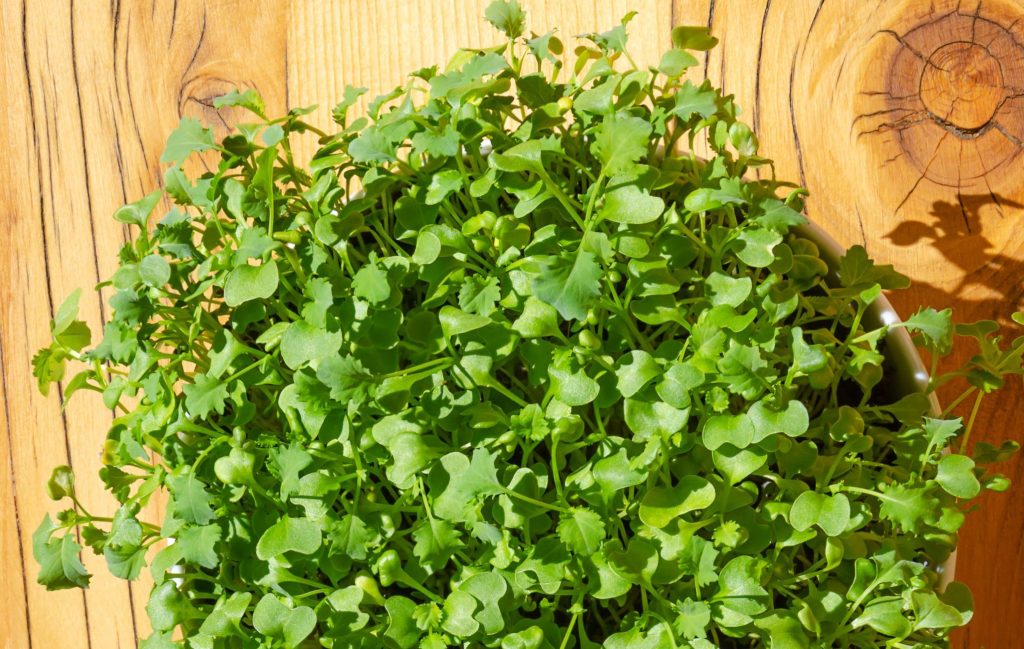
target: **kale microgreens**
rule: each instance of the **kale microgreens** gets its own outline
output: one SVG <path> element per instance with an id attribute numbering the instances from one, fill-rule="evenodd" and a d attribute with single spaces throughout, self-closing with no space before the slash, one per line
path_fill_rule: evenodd
<path id="1" fill-rule="evenodd" d="M 114 575 L 132 580 L 147 568 L 156 582 L 147 607 L 155 631 L 143 648 L 454 647 L 639 649 L 937 647 L 972 615 L 971 593 L 960 583 L 941 587 L 939 567 L 951 554 L 971 498 L 1009 484 L 984 466 L 1008 458 L 1017 445 L 967 444 L 974 422 L 951 417 L 1020 372 L 1024 340 L 1002 343 L 992 322 L 953 326 L 949 311 L 921 310 L 902 324 L 937 363 L 959 338 L 975 339 L 978 352 L 963 369 L 931 379 L 932 388 L 959 381 L 966 390 L 938 414 L 923 393 L 897 394 L 886 380 L 886 332 L 863 318 L 882 290 L 906 287 L 907 279 L 853 247 L 831 275 L 814 242 L 799 234 L 803 191 L 775 179 L 730 96 L 681 77 L 715 41 L 704 28 L 679 27 L 657 68 L 639 69 L 626 52 L 628 20 L 605 33 L 582 35 L 571 70 L 562 70 L 563 43 L 552 32 L 527 38 L 519 5 L 498 0 L 485 15 L 508 39 L 494 48 L 460 51 L 445 69 L 419 69 L 404 86 L 369 103 L 368 119 L 347 116 L 364 89 L 349 88 L 333 113 L 340 132 L 328 135 L 305 123 L 302 108 L 270 120 L 253 90 L 222 96 L 216 105 L 245 107 L 259 119 L 217 142 L 209 129 L 185 117 L 167 143 L 165 188 L 120 209 L 115 218 L 134 227 L 112 280 L 112 316 L 95 348 L 73 295 L 52 320 L 53 343 L 34 359 L 41 390 L 61 381 L 65 393 L 96 391 L 116 415 L 104 447 L 101 480 L 122 505 L 110 519 L 91 515 L 76 498 L 72 472 L 60 466 L 48 486 L 51 497 L 72 503 L 54 522 L 47 516 L 32 540 L 42 583 L 51 589 L 88 586 L 78 541 L 105 556 Z M 292 137 L 317 135 L 320 148 L 304 167 L 291 154 Z M 154 493 L 170 494 L 160 526 L 136 518 Z M 189 178 L 180 165 L 200 151 L 216 170 Z M 148 218 L 165 195 L 177 204 L 151 227 Z M 64 382 L 67 364 L 85 367 Z"/>

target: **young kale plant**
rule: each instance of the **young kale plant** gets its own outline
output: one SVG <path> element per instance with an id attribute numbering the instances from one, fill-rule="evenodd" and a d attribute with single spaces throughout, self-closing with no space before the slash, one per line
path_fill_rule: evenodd
<path id="1" fill-rule="evenodd" d="M 495 48 L 460 51 L 446 67 L 419 69 L 404 86 L 369 103 L 368 119 L 347 116 L 364 89 L 349 88 L 333 115 L 341 130 L 324 134 L 303 121 L 305 109 L 270 120 L 254 91 L 231 93 L 216 105 L 245 107 L 259 118 L 219 142 L 199 122 L 185 117 L 167 143 L 165 186 L 114 214 L 133 229 L 113 279 L 112 317 L 95 347 L 71 297 L 52 321 L 53 342 L 34 359 L 40 387 L 97 392 L 116 415 L 104 446 L 101 479 L 122 505 L 109 519 L 92 515 L 77 500 L 70 468 L 56 468 L 48 492 L 71 505 L 33 535 L 40 582 L 52 589 L 89 585 L 75 532 L 125 580 L 148 570 L 155 583 L 147 606 L 154 630 L 144 649 L 500 647 L 506 649 L 939 647 L 971 617 L 971 596 L 961 583 L 940 587 L 940 567 L 954 548 L 968 505 L 983 489 L 1004 490 L 1008 480 L 985 469 L 1017 448 L 968 443 L 980 399 L 1020 371 L 1024 340 L 1002 343 L 992 322 L 954 327 L 948 311 L 923 310 L 898 325 L 866 327 L 864 315 L 883 290 L 906 287 L 907 279 L 853 247 L 831 273 L 813 242 L 799 235 L 803 191 L 776 180 L 730 96 L 682 77 L 716 41 L 703 28 L 679 27 L 657 68 L 638 68 L 626 50 L 628 17 L 608 32 L 583 36 L 570 70 L 562 70 L 563 44 L 553 32 L 527 38 L 518 4 L 498 1 L 485 14 L 508 38 Z M 961 370 L 932 378 L 931 388 L 961 381 L 965 392 L 938 413 L 924 393 L 897 394 L 886 380 L 886 332 L 905 327 L 938 363 L 959 337 L 977 341 L 977 355 Z M 139 521 L 140 510 L 161 490 L 170 495 L 160 525 Z M 292 138 L 318 136 L 320 149 L 304 167 L 292 157 Z M 180 165 L 199 152 L 216 170 L 189 178 Z M 176 204 L 151 226 L 149 218 L 165 196 Z M 974 402 L 966 423 L 949 413 Z"/>

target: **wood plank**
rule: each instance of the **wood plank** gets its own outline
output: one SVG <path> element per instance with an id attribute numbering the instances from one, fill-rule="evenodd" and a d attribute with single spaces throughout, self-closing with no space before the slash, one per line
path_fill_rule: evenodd
<path id="1" fill-rule="evenodd" d="M 10 225 L 3 233 L 5 248 L 14 252 L 0 275 L 5 314 L 2 334 L 4 382 L 9 410 L 4 426 L 12 432 L 10 448 L 0 447 L 16 481 L 17 534 L 26 549 L 37 520 L 54 508 L 41 491 L 53 463 L 70 462 L 79 474 L 80 497 L 91 512 L 110 511 L 112 500 L 96 479 L 101 445 L 111 416 L 98 399 L 75 398 L 62 418 L 57 394 L 46 400 L 36 394 L 30 374 L 30 354 L 46 340 L 46 324 L 55 306 L 74 288 L 92 283 L 112 273 L 125 232 L 109 215 L 126 200 L 134 200 L 162 182 L 158 160 L 167 134 L 183 114 L 197 116 L 225 131 L 238 112 L 213 110 L 211 99 L 235 86 L 259 88 L 273 113 L 285 110 L 285 6 L 274 3 L 253 8 L 244 2 L 161 4 L 141 2 L 4 5 L 4 34 L 25 34 L 4 42 L 4 96 L 10 99 L 5 136 L 5 178 L 26 178 L 20 185 L 3 187 L 2 204 Z M 5 596 L 14 600 L 21 593 L 22 607 L 12 600 L 4 615 L 25 618 L 5 623 L 3 637 L 13 646 L 133 647 L 148 628 L 144 607 L 149 587 L 144 581 L 133 588 L 107 574 L 103 558 L 83 556 L 95 578 L 87 592 L 44 593 L 34 582 L 35 567 L 30 556 L 24 558 L 23 567 L 4 574 L 27 574 L 28 597 L 14 586 Z M 82 314 L 96 333 L 109 313 L 87 291 L 82 300 Z M 22 561 L 14 550 L 0 553 L 6 562 Z M 5 544 L 12 531 L 4 526 Z"/>
<path id="2" fill-rule="evenodd" d="M 28 610 L 29 636 L 20 638 L 20 646 L 89 646 L 90 640 L 84 594 L 78 590 L 47 594 L 33 581 L 36 571 L 30 552 L 30 535 L 45 512 L 52 508 L 43 491 L 50 465 L 70 461 L 57 394 L 47 399 L 37 394 L 28 371 L 33 350 L 47 341 L 46 324 L 53 309 L 47 260 L 50 245 L 40 219 L 44 203 L 51 200 L 48 192 L 52 175 L 45 157 L 51 128 L 44 118 L 51 99 L 44 99 L 39 70 L 45 63 L 45 51 L 41 53 L 28 38 L 29 26 L 26 8 L 4 3 L 4 34 L 19 34 L 23 37 L 4 39 L 3 95 L 8 101 L 4 134 L 3 178 L 18 178 L 21 182 L 5 182 L 1 188 L 6 223 L 0 236 L 0 246 L 14 254 L 7 255 L 0 279 L 0 298 L 4 311 L 0 342 L 2 347 L 6 429 L 10 432 L 10 456 L 17 488 L 15 502 L 22 553 L 3 552 L 5 559 L 17 555 L 23 562 Z"/>

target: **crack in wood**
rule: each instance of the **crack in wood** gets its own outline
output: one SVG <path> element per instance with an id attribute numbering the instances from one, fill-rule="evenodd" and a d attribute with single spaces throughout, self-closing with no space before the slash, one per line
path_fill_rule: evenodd
<path id="1" fill-rule="evenodd" d="M 945 132 L 938 142 L 931 158 L 920 175 L 911 188 L 897 206 L 894 211 L 894 213 L 898 213 L 902 207 L 903 207 L 920 184 L 926 177 L 931 166 L 937 157 L 943 143 L 948 134 Z"/>

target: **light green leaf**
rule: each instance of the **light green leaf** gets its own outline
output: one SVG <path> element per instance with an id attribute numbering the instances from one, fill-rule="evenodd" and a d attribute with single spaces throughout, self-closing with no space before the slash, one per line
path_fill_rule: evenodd
<path id="1" fill-rule="evenodd" d="M 171 269 L 169 264 L 163 256 L 152 254 L 143 258 L 139 264 L 139 275 L 143 282 L 152 287 L 159 288 L 163 287 L 170 279 Z"/>
<path id="2" fill-rule="evenodd" d="M 794 438 L 802 435 L 807 432 L 809 425 L 809 416 L 806 408 L 802 402 L 794 399 L 788 402 L 785 409 L 779 411 L 768 405 L 764 399 L 753 404 L 747 413 L 754 427 L 755 431 L 752 442 L 757 443 L 777 433 L 781 433 Z"/>
<path id="3" fill-rule="evenodd" d="M 709 507 L 715 501 L 715 489 L 711 483 L 701 477 L 692 475 L 681 478 L 674 487 L 654 486 L 647 490 L 639 506 L 639 515 L 642 522 L 657 528 L 664 528 L 681 515 L 693 511 Z"/>
<path id="4" fill-rule="evenodd" d="M 485 316 L 466 312 L 451 306 L 443 306 L 439 313 L 439 318 L 442 331 L 445 337 L 450 339 L 455 336 L 477 330 L 492 323 L 491 319 Z"/>
<path id="5" fill-rule="evenodd" d="M 649 223 L 658 219 L 664 211 L 665 205 L 662 199 L 651 195 L 647 190 L 622 179 L 613 179 L 605 196 L 603 205 L 598 211 L 597 215 L 599 219 L 620 223 L 633 225 Z"/>
<path id="6" fill-rule="evenodd" d="M 844 532 L 850 521 L 851 515 L 851 509 L 849 501 L 844 494 L 830 496 L 812 491 L 805 491 L 798 496 L 793 503 L 790 512 L 790 523 L 797 531 L 805 531 L 815 524 L 829 536 L 839 536 Z"/>
<path id="7" fill-rule="evenodd" d="M 202 126 L 195 118 L 183 117 L 180 121 L 178 126 L 169 137 L 163 153 L 160 159 L 161 163 L 180 164 L 193 153 L 208 150 L 216 147 L 213 136 L 212 131 Z"/>
<path id="8" fill-rule="evenodd" d="M 267 560 L 288 552 L 293 552 L 306 555 L 314 553 L 320 548 L 322 539 L 321 530 L 318 525 L 309 519 L 284 516 L 262 534 L 256 546 L 256 556 L 262 560 Z"/>
<path id="9" fill-rule="evenodd" d="M 675 408 L 666 403 L 659 401 L 646 401 L 630 398 L 625 400 L 624 411 L 624 418 L 628 427 L 641 439 L 660 438 L 665 438 L 682 430 L 689 418 L 689 410 Z"/>
<path id="10" fill-rule="evenodd" d="M 590 509 L 574 508 L 570 511 L 561 513 L 557 529 L 559 537 L 565 545 L 578 554 L 588 556 L 597 552 L 604 540 L 605 536 L 604 522 L 600 515 Z"/>
<path id="11" fill-rule="evenodd" d="M 588 309 L 600 294 L 600 280 L 602 272 L 596 256 L 591 252 L 580 250 L 570 259 L 563 257 L 557 257 L 546 263 L 544 268 L 534 280 L 533 290 L 536 297 L 554 307 L 564 320 L 581 320 L 586 317 Z"/>
<path id="12" fill-rule="evenodd" d="M 295 649 L 315 629 L 317 618 L 313 610 L 305 605 L 294 608 L 283 602 L 274 594 L 266 593 L 257 604 L 253 612 L 253 625 L 258 632 L 267 636 L 282 639 L 286 648 Z"/>
<path id="13" fill-rule="evenodd" d="M 712 458 L 715 466 L 723 476 L 727 478 L 732 485 L 738 484 L 751 474 L 764 466 L 767 461 L 767 455 L 755 447 L 740 449 L 730 444 L 726 444 L 712 452 Z"/>
<path id="14" fill-rule="evenodd" d="M 560 332 L 558 328 L 558 314 L 555 308 L 534 296 L 529 296 L 525 301 L 521 315 L 512 323 L 512 329 L 524 338 L 537 338 L 551 336 L 558 336 Z"/>
<path id="15" fill-rule="evenodd" d="M 76 587 L 84 588 L 88 586 L 90 577 L 79 558 L 81 547 L 75 540 L 73 534 L 67 534 L 58 537 L 52 536 L 55 527 L 47 514 L 32 536 L 33 555 L 39 566 L 37 581 L 49 590 L 55 590 Z"/>
<path id="16" fill-rule="evenodd" d="M 229 273 L 224 286 L 224 301 L 228 306 L 235 307 L 252 300 L 264 300 L 273 296 L 278 287 L 279 275 L 276 263 L 272 260 L 257 267 L 246 265 L 237 267 Z"/>
<path id="17" fill-rule="evenodd" d="M 948 493 L 959 498 L 970 499 L 975 497 L 981 492 L 981 485 L 974 471 L 975 463 L 971 458 L 961 455 L 951 454 L 943 457 L 939 462 L 935 479 Z"/>
<path id="18" fill-rule="evenodd" d="M 702 436 L 704 446 L 709 450 L 716 450 L 725 444 L 730 444 L 739 449 L 749 446 L 754 440 L 756 430 L 755 425 L 749 414 L 744 413 L 733 415 L 712 415 L 705 424 Z"/>
<path id="19" fill-rule="evenodd" d="M 167 477 L 167 479 L 173 502 L 175 514 L 187 522 L 199 525 L 207 525 L 216 517 L 210 505 L 212 498 L 206 489 L 206 485 L 189 470 L 180 475 Z"/>
<path id="20" fill-rule="evenodd" d="M 581 406 L 591 402 L 596 398 L 600 390 L 598 383 L 586 374 L 582 368 L 577 369 L 573 368 L 570 355 L 561 353 L 547 369 L 551 384 L 551 393 L 560 401 L 571 407 Z"/>
<path id="21" fill-rule="evenodd" d="M 641 350 L 634 350 L 621 357 L 617 364 L 616 373 L 618 390 L 623 397 L 631 397 L 662 373 L 661 367 L 649 353 Z"/>
<path id="22" fill-rule="evenodd" d="M 604 173 L 610 177 L 633 173 L 637 162 L 646 155 L 652 128 L 648 121 L 631 115 L 615 114 L 604 119 L 597 129 L 592 149 L 594 154 L 602 164 Z"/>

